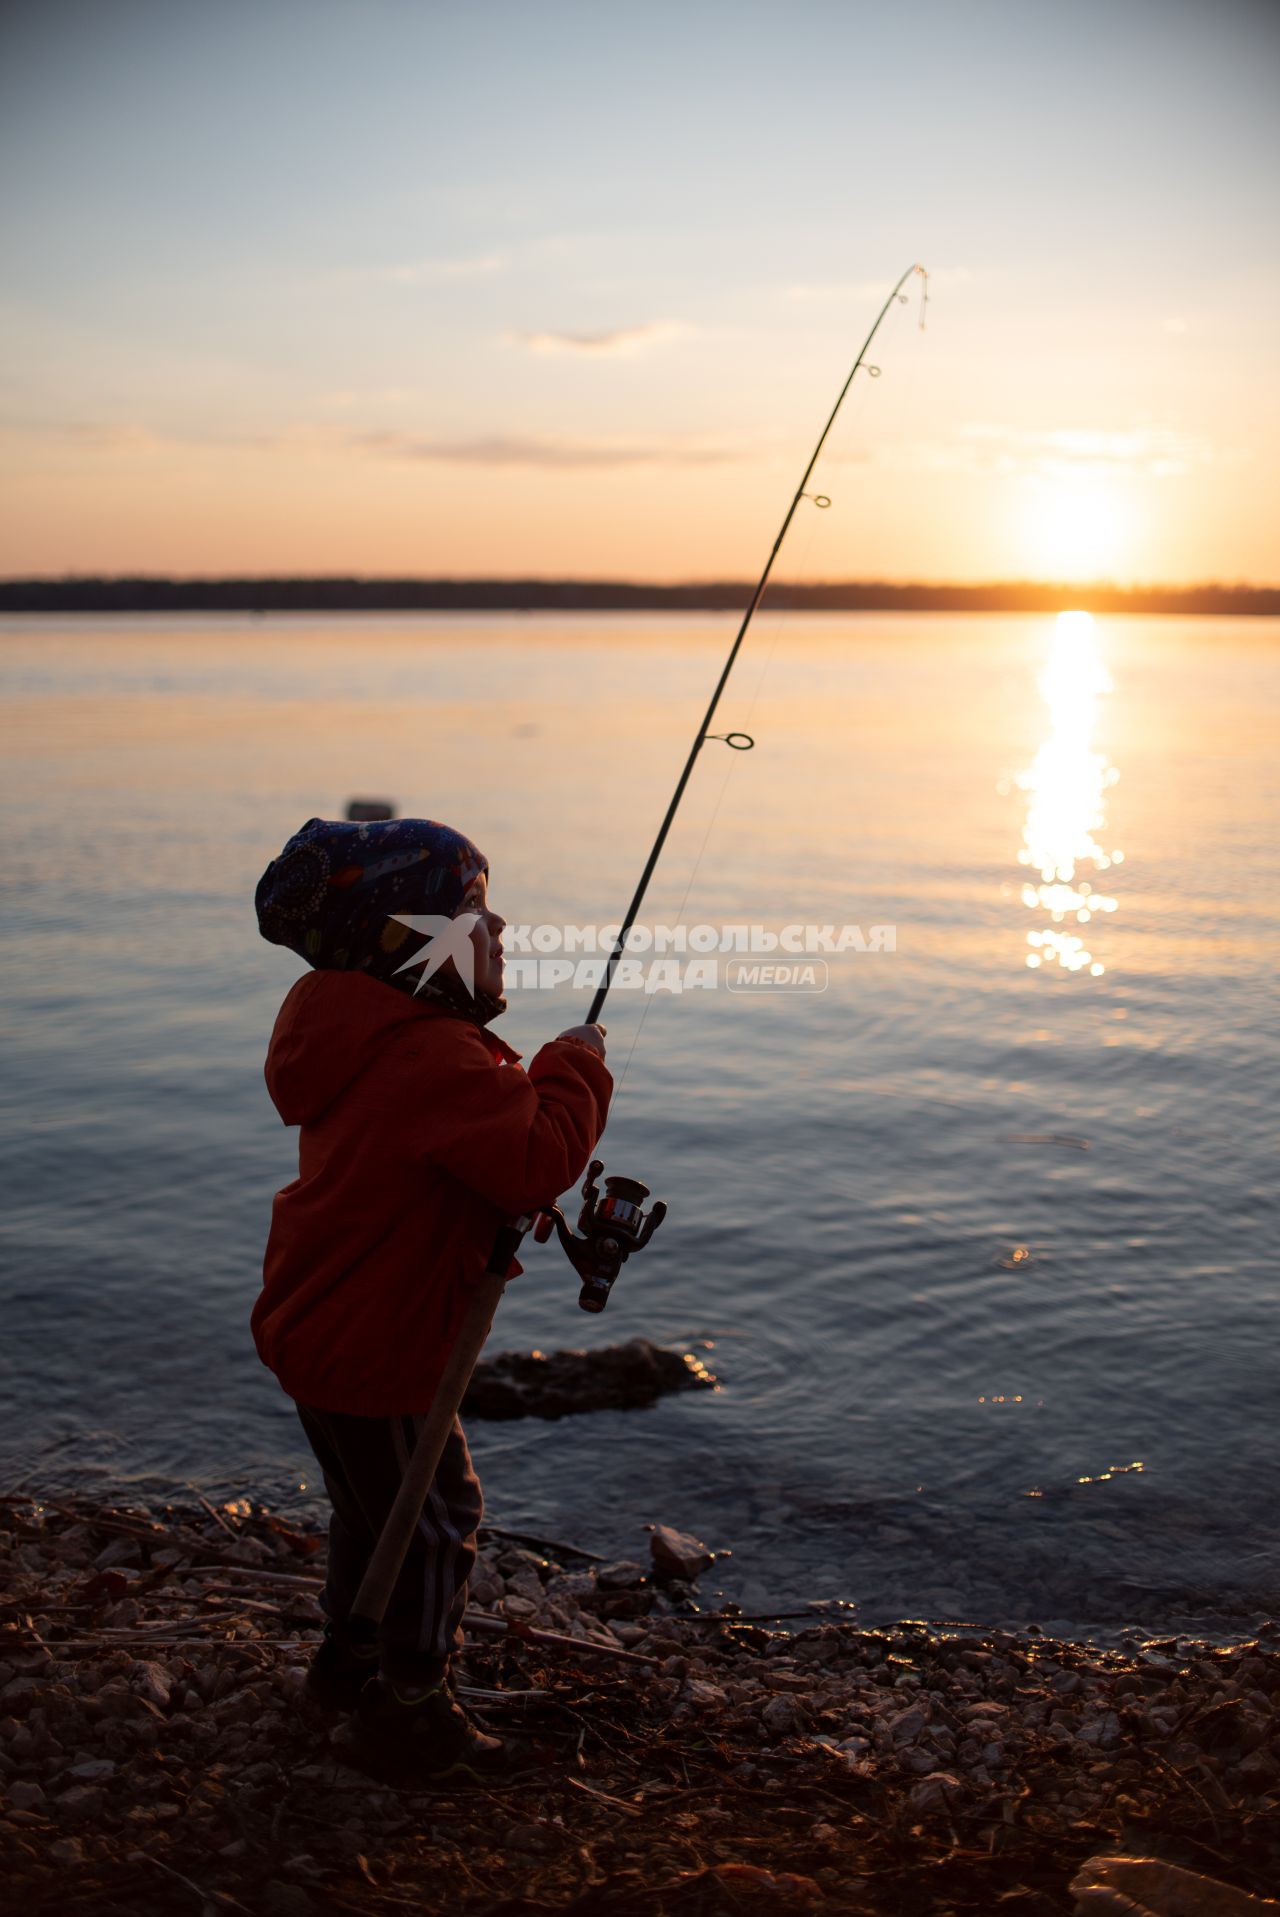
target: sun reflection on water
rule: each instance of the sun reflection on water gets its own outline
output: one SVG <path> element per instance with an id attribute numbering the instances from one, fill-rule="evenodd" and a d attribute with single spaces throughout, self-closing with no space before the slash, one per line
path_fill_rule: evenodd
<path id="1" fill-rule="evenodd" d="M 1123 862 L 1123 851 L 1105 849 L 1096 835 L 1105 823 L 1105 794 L 1120 774 L 1092 744 L 1100 697 L 1111 689 L 1111 681 L 1097 648 L 1093 617 L 1085 611 L 1059 613 L 1050 657 L 1039 683 L 1050 714 L 1050 730 L 1030 768 L 1017 776 L 1016 784 L 1028 797 L 1019 862 L 1039 877 L 1026 879 L 1021 890 L 1022 904 L 1048 921 L 1027 932 L 1027 966 L 1033 968 L 1056 963 L 1067 971 L 1100 976 L 1105 969 L 1086 945 L 1085 935 L 1072 928 L 1089 924 L 1096 914 L 1115 912 L 1118 901 L 1097 889 L 1093 879 Z"/>

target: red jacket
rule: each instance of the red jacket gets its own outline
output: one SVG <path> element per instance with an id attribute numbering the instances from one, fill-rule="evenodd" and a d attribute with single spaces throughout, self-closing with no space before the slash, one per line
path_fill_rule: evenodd
<path id="1" fill-rule="evenodd" d="M 299 1176 L 276 1195 L 264 1265 L 264 1286 L 251 1317 L 257 1351 L 291 1397 L 318 1409 L 377 1417 L 426 1412 L 467 1305 L 469 1289 L 485 1268 L 497 1227 L 508 1217 L 551 1202 L 580 1176 L 604 1127 L 613 1081 L 602 1060 L 585 1045 L 559 1039 L 541 1048 L 526 1075 L 504 1041 L 439 1007 L 360 974 L 312 970 L 294 984 L 278 1015 L 266 1062 L 267 1088 L 286 1125 L 300 1125 Z"/>

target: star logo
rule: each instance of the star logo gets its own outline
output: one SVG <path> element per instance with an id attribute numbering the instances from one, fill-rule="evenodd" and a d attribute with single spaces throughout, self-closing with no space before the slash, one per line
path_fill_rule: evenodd
<path id="1" fill-rule="evenodd" d="M 390 915 L 398 922 L 432 941 L 425 950 L 418 950 L 397 969 L 397 974 L 420 964 L 424 967 L 415 989 L 415 996 L 430 978 L 451 958 L 461 982 L 469 995 L 475 996 L 474 970 L 475 952 L 470 935 L 472 928 L 479 922 L 480 914 L 465 911 L 454 919 L 443 915 Z"/>

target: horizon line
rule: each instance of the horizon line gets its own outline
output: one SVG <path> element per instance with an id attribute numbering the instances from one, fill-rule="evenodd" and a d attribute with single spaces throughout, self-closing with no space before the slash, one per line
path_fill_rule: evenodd
<path id="1" fill-rule="evenodd" d="M 419 577 L 400 575 L 176 575 L 136 574 L 86 574 L 0 579 L 0 614 L 50 615 L 83 613 L 128 614 L 204 612 L 249 614 L 351 612 L 741 612 L 753 592 L 750 581 L 724 581 L 663 584 L 613 580 Z M 962 583 L 848 581 L 772 582 L 763 603 L 765 609 L 819 612 L 1058 612 L 1068 610 L 1141 614 L 1280 616 L 1280 587 L 1213 581 L 1177 586 L 1015 580 Z"/>
<path id="2" fill-rule="evenodd" d="M 98 584 L 228 585 L 271 584 L 450 587 L 568 587 L 589 590 L 619 589 L 628 591 L 753 590 L 754 581 L 718 576 L 656 580 L 629 578 L 615 574 L 576 575 L 517 572 L 488 574 L 336 571 L 328 572 L 280 571 L 254 572 L 169 571 L 72 569 L 56 573 L 14 573 L 0 575 L 0 589 Z M 1085 591 L 1185 593 L 1199 591 L 1280 592 L 1280 584 L 1239 578 L 1205 577 L 1177 582 L 1095 576 L 1088 579 L 994 576 L 971 579 L 872 576 L 773 581 L 770 589 L 807 591 L 868 590 L 974 591 L 981 590 Z"/>

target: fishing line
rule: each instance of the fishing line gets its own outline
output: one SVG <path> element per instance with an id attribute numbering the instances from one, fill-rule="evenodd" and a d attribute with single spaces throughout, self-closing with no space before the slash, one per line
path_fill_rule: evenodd
<path id="1" fill-rule="evenodd" d="M 683 923 L 692 889 L 701 868 L 710 837 L 718 818 L 729 783 L 740 767 L 739 753 L 735 751 L 730 757 L 696 855 L 689 873 L 683 896 L 675 914 L 674 925 L 677 930 Z M 749 727 L 753 719 L 767 675 L 782 637 L 792 628 L 798 615 L 797 607 L 787 607 L 777 615 L 770 647 L 761 665 L 747 710 L 744 725 Z M 658 993 L 646 992 L 643 1007 L 621 1072 L 616 1081 L 610 1109 L 615 1112 L 650 1009 Z M 811 519 L 801 550 L 797 557 L 797 575 L 803 578 L 817 530 L 817 521 Z M 748 731 L 733 736 L 750 737 Z"/>
<path id="2" fill-rule="evenodd" d="M 553 1230 L 584 1283 L 579 1303 L 593 1313 L 604 1309 L 611 1287 L 627 1258 L 646 1246 L 667 1212 L 658 1201 L 646 1215 L 647 1185 L 618 1175 L 606 1179 L 603 1197 L 595 1182 L 604 1165 L 592 1159 L 582 1193 L 584 1204 L 575 1234 L 557 1205 L 513 1218 L 497 1231 L 485 1275 L 457 1348 L 458 1363 L 437 1396 L 440 1404 L 453 1394 L 454 1412 L 487 1332 L 513 1258 L 527 1229 L 542 1243 Z M 727 657 L 614 944 L 585 1022 L 596 1024 L 703 744 L 714 738 L 737 750 L 751 749 L 756 741 L 744 732 L 712 733 L 710 728 L 753 617 L 763 599 L 775 561 L 802 500 L 811 499 L 818 510 L 827 510 L 831 498 L 806 490 L 855 376 L 865 366 L 870 378 L 880 374 L 865 358 L 889 311 L 897 302 L 909 303 L 902 289 L 915 274 L 923 281 L 919 324 L 924 328 L 929 279 L 923 267 L 915 263 L 903 273 L 885 301 L 848 374 L 804 470 Z M 407 1474 L 379 1550 L 387 1561 L 377 1567 L 383 1583 L 396 1548 L 387 1542 L 393 1521 L 407 1524 L 395 1563 L 397 1569 L 415 1518 L 407 1502 L 412 1485 Z M 731 763 L 709 817 L 679 911 L 683 914 L 727 788 Z M 646 1001 L 623 1072 L 626 1077 L 649 1009 Z M 753 709 L 786 621 L 764 663 L 752 704 Z M 361 1590 L 356 1607 L 364 1611 Z M 374 1582 L 372 1566 L 365 1582 Z"/>

